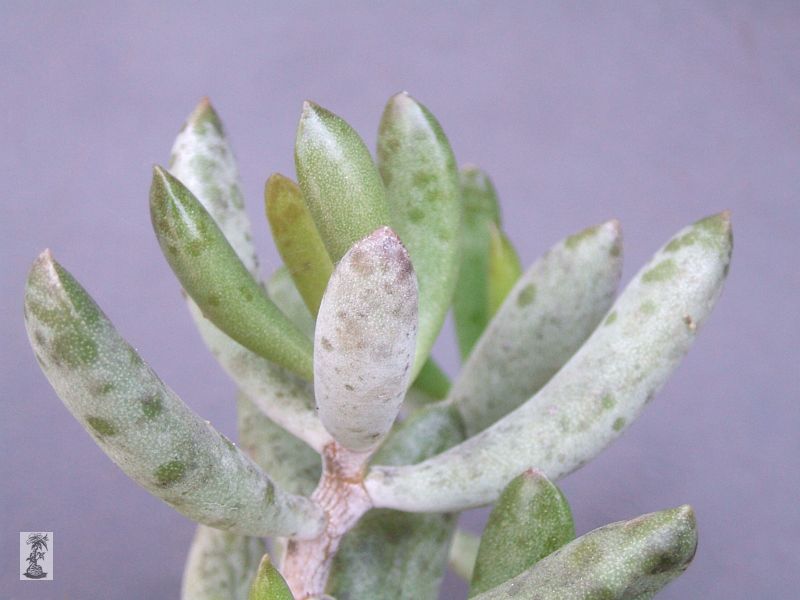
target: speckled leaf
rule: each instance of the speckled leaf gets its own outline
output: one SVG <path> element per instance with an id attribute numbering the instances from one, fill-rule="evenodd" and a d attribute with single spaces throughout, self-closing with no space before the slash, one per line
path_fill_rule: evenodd
<path id="1" fill-rule="evenodd" d="M 275 271 L 267 283 L 267 291 L 270 298 L 281 311 L 303 334 L 312 340 L 315 327 L 315 322 L 296 286 L 287 268 L 283 266 Z"/>
<path id="2" fill-rule="evenodd" d="M 339 600 L 359 600 L 367 598 L 374 600 L 436 600 L 444 572 L 450 544 L 458 515 L 416 514 L 387 510 L 373 510 L 366 514 L 351 532 L 345 536 L 334 560 L 327 590 Z M 385 464 L 412 464 L 433 455 L 463 440 L 464 433 L 460 417 L 454 408 L 440 404 L 422 409 L 393 430 L 373 459 Z"/>
<path id="3" fill-rule="evenodd" d="M 206 525 L 250 535 L 293 535 L 310 538 L 319 533 L 324 518 L 320 510 L 306 499 L 289 494 L 275 486 L 254 463 L 233 444 L 190 410 L 155 374 L 120 336 L 99 308 L 72 276 L 45 251 L 35 262 L 29 275 L 25 301 L 26 324 L 30 341 L 45 374 L 65 405 L 115 463 L 132 479 L 188 517 Z"/>
<path id="4" fill-rule="evenodd" d="M 474 596 L 490 589 L 518 575 L 540 560 L 574 539 L 575 529 L 570 507 L 560 490 L 543 475 L 535 470 L 528 470 L 512 480 L 503 491 L 493 509 L 482 535 L 471 581 L 469 596 Z"/>
<path id="5" fill-rule="evenodd" d="M 321 475 L 321 459 L 319 455 L 300 440 L 289 433 L 270 419 L 244 394 L 240 393 L 237 400 L 240 447 L 275 483 L 291 493 L 308 496 L 316 487 Z"/>
<path id="6" fill-rule="evenodd" d="M 302 298 L 311 314 L 315 317 L 333 268 L 331 261 L 298 185 L 286 177 L 276 173 L 267 180 L 265 191 L 266 214 L 270 224 L 274 242 Z"/>
<path id="7" fill-rule="evenodd" d="M 269 555 L 265 554 L 262 559 L 255 578 L 251 587 L 248 600 L 295 600 L 286 582 L 278 570 L 272 564 Z"/>
<path id="8" fill-rule="evenodd" d="M 466 582 L 471 582 L 480 542 L 480 538 L 474 534 L 460 529 L 456 529 L 450 548 L 448 562 L 453 571 Z"/>
<path id="9" fill-rule="evenodd" d="M 459 408 L 471 435 L 483 430 L 530 398 L 568 361 L 599 323 L 612 303 L 622 268 L 620 230 L 617 221 L 610 221 L 569 237 L 552 248 L 523 275 L 478 342 L 456 380 L 449 397 Z"/>
<path id="10" fill-rule="evenodd" d="M 584 535 L 545 558 L 520 575 L 489 591 L 475 597 L 474 600 L 500 600 L 508 598 L 525 598 L 531 600 L 584 600 L 593 599 L 614 600 L 642 600 L 649 598 L 686 570 L 695 553 L 697 542 L 696 521 L 690 506 L 682 507 L 644 515 L 630 521 L 608 525 Z"/>
<path id="11" fill-rule="evenodd" d="M 506 235 L 499 228 L 496 224 L 490 221 L 489 226 L 490 238 L 488 268 L 488 318 L 490 322 L 521 275 L 522 269 L 519 258 L 512 244 Z"/>
<path id="12" fill-rule="evenodd" d="M 366 451 L 378 445 L 394 422 L 410 381 L 410 371 L 414 353 L 417 324 L 417 286 L 414 271 L 405 248 L 391 229 L 382 227 L 354 245 L 336 266 L 323 299 L 317 321 L 314 345 L 314 391 L 320 418 L 327 429 L 338 442 L 352 451 Z"/>
<path id="13" fill-rule="evenodd" d="M 733 241 L 727 212 L 704 219 L 678 233 L 628 285 L 606 318 L 569 362 L 530 400 L 482 432 L 449 451 L 414 466 L 373 468 L 365 483 L 376 506 L 419 511 L 451 511 L 493 502 L 514 474 L 532 466 L 554 480 L 582 466 L 617 438 L 642 410 L 667 379 L 688 350 L 720 294 L 729 263 Z"/>
<path id="14" fill-rule="evenodd" d="M 174 142 L 170 162 L 170 172 L 188 188 L 211 215 L 247 270 L 255 275 L 258 263 L 252 241 L 250 221 L 245 210 L 235 158 L 226 138 L 222 123 L 207 98 L 204 98 L 192 113 Z"/>
<path id="15" fill-rule="evenodd" d="M 275 306 L 238 257 L 209 213 L 185 186 L 166 171 L 155 167 L 150 196 L 151 220 L 164 255 L 186 291 L 201 309 L 206 317 L 232 338 L 255 353 L 308 379 L 312 377 L 312 354 L 310 342 Z"/>
<path id="16" fill-rule="evenodd" d="M 379 227 L 390 223 L 384 187 L 368 150 L 359 136 L 343 119 L 314 103 L 305 102 L 298 127 L 295 148 L 295 162 L 298 179 L 304 198 L 329 255 L 334 263 L 338 262 L 352 245 Z"/>
<path id="17" fill-rule="evenodd" d="M 266 549 L 263 540 L 199 525 L 192 541 L 183 574 L 181 594 L 181 600 L 248 600 L 248 593 L 260 561 Z"/>
<path id="18" fill-rule="evenodd" d="M 390 98 L 381 119 L 377 148 L 378 166 L 385 185 L 391 225 L 408 249 L 417 276 L 419 288 L 419 325 L 415 360 L 412 370 L 412 378 L 416 377 L 426 360 L 441 328 L 453 298 L 459 265 L 461 213 L 457 167 L 448 141 L 437 120 L 425 107 L 403 91 Z"/>
<path id="19" fill-rule="evenodd" d="M 461 259 L 455 294 L 453 300 L 453 312 L 459 349 L 463 361 L 467 358 L 489 321 L 489 310 L 488 281 L 490 238 L 489 223 L 500 224 L 499 208 L 495 189 L 487 175 L 478 168 L 470 166 L 462 169 L 460 173 L 460 183 L 462 208 Z"/>

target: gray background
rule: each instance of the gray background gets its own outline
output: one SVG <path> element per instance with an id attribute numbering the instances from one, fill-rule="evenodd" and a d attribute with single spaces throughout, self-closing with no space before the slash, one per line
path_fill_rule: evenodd
<path id="1" fill-rule="evenodd" d="M 688 502 L 697 509 L 702 543 L 695 563 L 661 598 L 797 598 L 797 553 L 800 540 L 798 444 L 798 178 L 800 157 L 800 9 L 796 3 L 473 4 L 469 3 L 152 3 L 36 3 L 0 2 L 1 193 L 2 359 L 0 598 L 175 598 L 192 524 L 128 480 L 98 449 L 55 396 L 40 372 L 25 339 L 20 306 L 26 270 L 45 246 L 83 282 L 131 342 L 192 406 L 228 435 L 234 435 L 233 388 L 203 348 L 150 230 L 147 201 L 151 164 L 166 162 L 173 137 L 200 96 L 210 95 L 226 124 L 239 161 L 259 249 L 267 268 L 278 264 L 262 215 L 260 190 L 273 170 L 294 175 L 291 146 L 302 100 L 309 97 L 347 118 L 373 146 L 377 123 L 387 96 L 404 88 L 426 103 L 442 122 L 460 162 L 477 162 L 491 172 L 504 203 L 505 227 L 527 265 L 556 240 L 585 226 L 616 216 L 626 230 L 626 280 L 675 230 L 702 216 L 729 207 L 733 212 L 736 246 L 730 280 L 717 309 L 684 364 L 639 421 L 597 460 L 563 482 L 581 533 L 608 522 Z M 18 531 L 53 530 L 58 544 L 54 583 L 20 583 L 16 572 Z M 435 353 L 452 374 L 458 368 L 449 324 Z M 450 574 L 443 598 L 461 598 L 465 588 Z"/>

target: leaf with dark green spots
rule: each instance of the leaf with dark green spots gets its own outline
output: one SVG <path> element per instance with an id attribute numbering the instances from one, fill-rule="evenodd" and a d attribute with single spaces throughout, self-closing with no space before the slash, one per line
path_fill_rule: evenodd
<path id="1" fill-rule="evenodd" d="M 28 280 L 25 298 L 26 325 L 32 347 L 41 360 L 42 369 L 56 392 L 76 419 L 83 424 L 103 451 L 133 480 L 189 518 L 210 526 L 243 534 L 313 537 L 319 534 L 325 520 L 321 510 L 307 499 L 290 494 L 277 487 L 259 468 L 226 438 L 194 413 L 167 387 L 124 340 L 79 283 L 45 251 L 33 265 Z M 78 353 L 86 357 L 84 346 L 91 345 L 95 358 L 78 363 L 64 358 L 65 349 L 55 341 L 69 339 L 68 356 Z"/>
<path id="2" fill-rule="evenodd" d="M 260 564 L 254 581 L 250 590 L 248 600 L 295 600 L 286 582 L 277 569 L 272 564 L 269 555 L 265 554 L 262 559 Z"/>
<path id="3" fill-rule="evenodd" d="M 489 322 L 497 312 L 514 285 L 523 273 L 519 258 L 512 244 L 505 234 L 493 223 L 489 223 L 490 239 L 488 270 L 488 316 Z"/>
<path id="4" fill-rule="evenodd" d="M 266 550 L 264 542 L 259 538 L 240 535 L 200 525 L 197 529 L 191 544 L 183 575 L 181 593 L 181 600 L 248 600 L 248 595 L 260 561 Z"/>
<path id="5" fill-rule="evenodd" d="M 214 219 L 225 237 L 249 272 L 256 274 L 258 262 L 252 239 L 250 222 L 244 207 L 237 164 L 224 132 L 222 122 L 206 97 L 194 110 L 174 142 L 170 163 L 170 172 L 188 188 Z"/>
<path id="6" fill-rule="evenodd" d="M 312 351 L 310 342 L 275 306 L 238 257 L 209 213 L 184 185 L 162 169 L 156 166 L 150 196 L 151 219 L 163 253 L 184 288 L 211 322 L 239 343 L 259 355 L 305 378 L 312 378 Z"/>
<path id="7" fill-rule="evenodd" d="M 632 520 L 607 525 L 582 536 L 538 562 L 521 574 L 475 597 L 474 600 L 501 600 L 509 598 L 525 598 L 531 600 L 585 600 L 590 599 L 617 600 L 643 600 L 651 597 L 686 570 L 694 556 L 697 544 L 697 532 L 694 514 L 689 506 L 644 515 Z"/>
<path id="8" fill-rule="evenodd" d="M 332 436 L 345 447 L 356 452 L 367 451 L 377 446 L 392 426 L 410 383 L 410 371 L 414 353 L 417 324 L 417 287 L 414 271 L 405 248 L 391 229 L 382 227 L 354 245 L 336 266 L 323 299 L 317 321 L 314 344 L 314 389 L 320 419 Z"/>
<path id="9" fill-rule="evenodd" d="M 612 309 L 618 317 L 609 325 L 597 327 L 578 352 L 532 398 L 467 441 L 416 466 L 373 466 L 364 483 L 376 507 L 421 511 L 452 511 L 494 502 L 511 477 L 532 466 L 554 480 L 582 466 L 619 437 L 663 385 L 685 355 L 721 293 L 733 245 L 728 213 L 723 213 L 711 219 L 718 224 L 711 228 L 707 219 L 678 232 L 675 240 L 694 232 L 705 242 L 686 245 L 676 250 L 661 249 L 618 298 Z M 674 262 L 673 276 L 656 281 L 644 281 L 644 275 L 668 256 Z M 652 312 L 642 312 L 641 305 L 652 302 Z M 515 301 L 513 291 L 508 301 Z"/>
<path id="10" fill-rule="evenodd" d="M 266 287 L 269 297 L 287 318 L 302 332 L 310 339 L 314 337 L 315 321 L 298 290 L 291 276 L 287 267 L 283 266 L 276 270 L 267 282 Z"/>
<path id="11" fill-rule="evenodd" d="M 384 187 L 368 150 L 358 134 L 340 117 L 311 102 L 305 102 L 297 132 L 295 150 L 295 162 L 298 180 L 306 203 L 330 257 L 334 263 L 338 262 L 353 244 L 381 226 L 389 225 L 389 214 Z"/>
<path id="12" fill-rule="evenodd" d="M 472 166 L 461 169 L 460 182 L 462 212 L 461 253 L 460 266 L 453 303 L 453 311 L 459 348 L 462 360 L 466 360 L 475 344 L 489 322 L 489 285 L 488 280 L 489 268 L 490 238 L 489 223 L 500 225 L 500 216 L 496 192 L 490 179 L 484 172 Z"/>
<path id="13" fill-rule="evenodd" d="M 403 91 L 391 97 L 386 106 L 380 124 L 377 148 L 378 166 L 385 185 L 391 225 L 408 249 L 418 280 L 420 300 L 419 326 L 416 355 L 412 373 L 414 378 L 423 367 L 442 325 L 453 298 L 459 265 L 461 211 L 457 168 L 449 143 L 439 123 L 427 108 Z"/>
<path id="14" fill-rule="evenodd" d="M 621 246 L 621 232 L 617 221 L 610 221 L 601 225 L 589 228 L 555 245 L 520 278 L 478 342 L 454 383 L 449 398 L 460 409 L 470 435 L 481 431 L 522 404 L 546 384 L 582 345 L 605 315 L 613 300 L 622 269 L 621 253 L 610 251 Z M 576 239 L 582 239 L 580 244 L 572 243 Z"/>
<path id="15" fill-rule="evenodd" d="M 340 600 L 360 600 L 366 598 L 373 600 L 436 600 L 446 564 L 450 543 L 458 515 L 414 514 L 388 510 L 374 510 L 367 513 L 351 531 L 346 534 L 334 559 L 327 591 Z M 464 438 L 464 432 L 458 412 L 451 407 L 441 404 L 422 408 L 393 430 L 373 459 L 386 464 L 409 464 L 418 462 L 458 443 Z"/>
<path id="16" fill-rule="evenodd" d="M 276 173 L 267 180 L 265 191 L 266 214 L 271 228 L 274 242 L 299 292 L 312 316 L 316 317 L 322 297 L 333 269 L 333 266 L 299 187 L 288 178 Z"/>
<path id="17" fill-rule="evenodd" d="M 475 596 L 496 586 L 518 575 L 543 558 L 575 538 L 575 528 L 570 508 L 561 491 L 542 474 L 533 470 L 528 470 L 511 481 L 501 494 L 491 513 L 482 535 L 471 581 L 469 596 Z"/>

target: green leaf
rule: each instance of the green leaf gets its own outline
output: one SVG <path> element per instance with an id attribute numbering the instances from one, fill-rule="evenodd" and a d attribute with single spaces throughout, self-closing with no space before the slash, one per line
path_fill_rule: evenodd
<path id="1" fill-rule="evenodd" d="M 440 400 L 446 398 L 451 386 L 450 380 L 438 364 L 430 357 L 423 366 L 414 382 L 414 386 L 431 398 L 431 400 Z"/>
<path id="2" fill-rule="evenodd" d="M 388 510 L 372 510 L 365 515 L 352 531 L 346 534 L 334 559 L 327 591 L 340 600 L 396 600 L 400 598 L 418 600 L 436 600 L 444 573 L 450 544 L 458 515 L 414 514 Z M 463 440 L 464 432 L 458 412 L 451 407 L 440 404 L 422 409 L 394 429 L 375 456 L 376 461 L 391 464 L 406 464 L 418 462 Z"/>
<path id="3" fill-rule="evenodd" d="M 378 166 L 385 185 L 391 225 L 408 249 L 418 280 L 420 300 L 419 326 L 417 348 L 412 377 L 416 377 L 426 360 L 441 328 L 453 298 L 459 265 L 461 211 L 457 168 L 449 143 L 439 123 L 427 108 L 403 91 L 389 99 L 380 123 L 377 148 Z"/>
<path id="4" fill-rule="evenodd" d="M 286 582 L 279 572 L 272 564 L 268 555 L 264 554 L 251 588 L 248 600 L 295 600 Z"/>
<path id="5" fill-rule="evenodd" d="M 208 100 L 204 98 L 189 117 L 174 143 L 170 161 L 170 172 L 190 190 L 214 219 L 225 237 L 249 272 L 256 274 L 258 262 L 252 239 L 250 222 L 244 207 L 244 202 L 240 187 L 238 168 L 232 151 L 226 138 L 221 121 Z"/>
<path id="6" fill-rule="evenodd" d="M 321 460 L 319 455 L 300 440 L 289 433 L 270 419 L 244 394 L 239 393 L 237 402 L 238 426 L 241 448 L 277 484 L 291 493 L 308 496 L 313 492 L 319 482 L 321 473 Z"/>
<path id="7" fill-rule="evenodd" d="M 377 446 L 392 426 L 410 382 L 410 370 L 414 352 L 417 323 L 417 287 L 414 271 L 405 248 L 391 229 L 384 226 L 354 245 L 336 266 L 321 305 L 315 332 L 314 351 L 314 390 L 320 418 L 333 437 L 346 448 L 358 452 L 369 450 Z"/>
<path id="8" fill-rule="evenodd" d="M 491 513 L 486 527 L 482 535 L 472 577 L 469 596 L 475 596 L 496 586 L 518 575 L 537 562 L 575 538 L 575 528 L 570 508 L 561 491 L 542 474 L 531 469 L 512 480 L 501 494 Z"/>
<path id="9" fill-rule="evenodd" d="M 211 216 L 186 187 L 163 169 L 155 167 L 150 196 L 151 219 L 162 250 L 172 269 L 185 289 L 210 321 L 235 340 L 252 351 L 299 375 L 310 379 L 312 375 L 312 354 L 310 342 L 275 306 L 238 257 Z"/>
<path id="10" fill-rule="evenodd" d="M 449 397 L 460 410 L 470 435 L 481 431 L 522 404 L 543 387 L 580 347 L 600 322 L 612 303 L 622 269 L 620 228 L 616 221 L 609 221 L 569 237 L 554 246 L 522 276 L 478 342 L 456 380 Z"/>
<path id="11" fill-rule="evenodd" d="M 313 339 L 315 324 L 314 318 L 309 311 L 292 278 L 287 267 L 283 266 L 276 270 L 267 282 L 266 287 L 269 297 L 287 318 L 305 335 L 310 339 Z"/>
<path id="12" fill-rule="evenodd" d="M 499 600 L 513 597 L 534 600 L 585 600 L 591 598 L 610 600 L 641 600 L 649 598 L 686 570 L 695 553 L 697 542 L 696 520 L 690 507 L 682 507 L 644 515 L 630 521 L 608 525 L 584 535 L 540 561 L 518 576 L 482 594 L 475 596 L 473 600 Z"/>
<path id="13" fill-rule="evenodd" d="M 210 526 L 243 534 L 312 537 L 320 534 L 325 518 L 318 507 L 306 499 L 289 494 L 279 488 L 231 442 L 193 412 L 168 388 L 119 335 L 112 324 L 77 281 L 45 251 L 33 265 L 28 280 L 25 299 L 26 326 L 31 344 L 45 374 L 65 405 L 105 452 L 128 476 L 187 517 Z"/>
<path id="14" fill-rule="evenodd" d="M 691 345 L 718 298 L 728 270 L 733 241 L 727 212 L 703 220 L 679 232 L 629 284 L 605 319 L 583 346 L 533 398 L 466 442 L 417 466 L 373 467 L 364 484 L 377 507 L 419 511 L 453 511 L 493 502 L 511 478 L 531 465 L 554 480 L 582 466 L 620 436 L 670 376 Z"/>
<path id="15" fill-rule="evenodd" d="M 494 223 L 489 222 L 490 238 L 488 269 L 488 316 L 489 322 L 497 312 L 514 285 L 523 273 L 519 258 L 513 246 L 508 238 Z"/>
<path id="16" fill-rule="evenodd" d="M 259 561 L 265 551 L 265 545 L 262 539 L 249 537 L 199 525 L 192 541 L 183 574 L 181 594 L 181 600 L 248 600 L 248 593 L 258 567 Z"/>
<path id="17" fill-rule="evenodd" d="M 460 184 L 463 220 L 461 238 L 461 260 L 455 295 L 453 299 L 453 311 L 459 348 L 463 361 L 467 358 L 489 321 L 489 286 L 488 279 L 489 267 L 490 237 L 489 224 L 494 223 L 499 226 L 500 222 L 499 208 L 495 189 L 491 181 L 485 173 L 477 168 L 470 166 L 462 169 L 460 173 Z"/>
<path id="18" fill-rule="evenodd" d="M 389 225 L 389 214 L 384 187 L 368 150 L 359 136 L 344 120 L 314 103 L 305 102 L 298 127 L 295 148 L 295 161 L 298 179 L 304 198 L 329 255 L 334 263 L 338 262 L 352 245 L 381 226 Z"/>
<path id="19" fill-rule="evenodd" d="M 276 172 L 267 180 L 265 191 L 266 214 L 270 224 L 274 242 L 301 296 L 312 315 L 316 317 L 322 297 L 333 269 L 332 263 L 297 184 Z"/>

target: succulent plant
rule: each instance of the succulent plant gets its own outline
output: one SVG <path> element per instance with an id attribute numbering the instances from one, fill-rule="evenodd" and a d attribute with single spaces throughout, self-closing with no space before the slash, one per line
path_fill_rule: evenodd
<path id="1" fill-rule="evenodd" d="M 584 229 L 556 244 L 526 271 L 502 228 L 496 194 L 488 176 L 475 166 L 459 169 L 441 126 L 423 105 L 404 92 L 390 98 L 380 123 L 376 162 L 356 132 L 341 118 L 309 101 L 303 106 L 294 150 L 298 183 L 278 173 L 266 180 L 266 213 L 283 265 L 262 283 L 234 160 L 219 118 L 206 100 L 195 109 L 174 144 L 169 170 L 155 167 L 150 194 L 151 221 L 163 253 L 182 286 L 188 307 L 204 341 L 238 389 L 239 445 L 224 437 L 177 396 L 122 337 L 80 284 L 45 250 L 34 263 L 27 282 L 24 317 L 34 354 L 59 397 L 114 463 L 147 490 L 199 524 L 184 570 L 183 599 L 436 599 L 447 561 L 470 582 L 471 598 L 648 599 L 689 566 L 698 538 L 692 509 L 685 506 L 610 525 L 576 538 L 570 507 L 554 481 L 582 466 L 622 434 L 663 384 L 688 349 L 716 301 L 728 271 L 732 242 L 728 213 L 707 217 L 675 234 L 614 300 L 622 263 L 620 227 L 615 220 Z M 429 355 L 449 309 L 453 309 L 463 369 L 452 383 Z M 495 505 L 481 539 L 455 528 L 459 510 Z"/>

